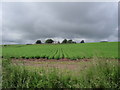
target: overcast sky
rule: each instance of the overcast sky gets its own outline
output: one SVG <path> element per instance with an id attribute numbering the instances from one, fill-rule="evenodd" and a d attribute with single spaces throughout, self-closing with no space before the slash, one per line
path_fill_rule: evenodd
<path id="1" fill-rule="evenodd" d="M 103 2 L 105 3 L 99 2 L 55 2 L 46 2 L 48 3 L 38 2 L 35 3 L 31 2 L 7 2 L 2 4 L 2 20 L 3 18 L 2 27 L 2 36 L 3 44 L 16 44 L 33 43 L 37 40 L 39 39 L 43 41 L 49 38 L 51 38 L 57 41 L 61 41 L 65 38 L 68 39 L 72 39 L 78 42 L 79 42 L 83 39 L 87 42 L 94 42 L 104 40 L 113 41 L 117 41 L 118 39 L 118 3 L 116 2 Z"/>

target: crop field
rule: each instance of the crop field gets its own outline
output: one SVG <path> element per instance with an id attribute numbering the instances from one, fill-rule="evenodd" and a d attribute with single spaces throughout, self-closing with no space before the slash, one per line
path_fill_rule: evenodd
<path id="1" fill-rule="evenodd" d="M 120 57 L 118 54 L 118 42 L 99 42 L 101 43 L 97 43 L 69 44 L 44 44 L 24 45 L 2 45 L 2 48 L 0 48 L 2 51 L 2 84 L 2 88 L 40 88 L 44 89 L 49 88 L 111 88 L 120 89 L 120 71 L 119 73 L 120 68 L 119 61 Z"/>
<path id="2" fill-rule="evenodd" d="M 3 57 L 8 58 L 24 58 L 26 59 L 33 58 L 31 59 L 35 58 L 40 59 L 38 58 L 54 59 L 61 59 L 65 58 L 73 60 L 78 59 L 80 59 L 87 58 L 87 59 L 95 57 L 102 58 L 107 58 L 116 59 L 120 58 L 118 55 L 118 42 L 109 42 L 105 43 L 92 43 L 76 44 L 55 44 L 57 45 L 51 44 L 53 45 L 49 44 L 32 45 L 12 45 L 4 46 L 2 49 Z"/>
<path id="3" fill-rule="evenodd" d="M 78 88 L 78 90 L 87 89 L 98 89 L 102 90 L 106 89 L 115 90 L 120 90 L 120 38 L 119 39 L 120 32 L 118 22 L 117 22 L 120 15 L 119 10 L 120 3 L 114 2 L 91 2 L 86 0 L 85 2 L 77 2 L 80 0 L 76 0 L 74 3 L 73 0 L 59 0 L 59 2 L 46 0 L 47 1 L 41 0 L 41 2 L 27 2 L 23 0 L 17 0 L 20 2 L 12 2 L 9 0 L 9 2 L 5 2 L 5 0 L 3 0 L 0 11 L 2 16 L 0 19 L 1 23 L 1 30 L 0 37 L 1 35 L 0 50 L 0 89 L 4 90 L 9 89 L 18 89 L 22 90 L 31 89 L 29 90 L 40 89 L 44 90 L 51 89 L 59 90 L 60 89 L 67 90 L 71 89 L 73 90 Z"/>

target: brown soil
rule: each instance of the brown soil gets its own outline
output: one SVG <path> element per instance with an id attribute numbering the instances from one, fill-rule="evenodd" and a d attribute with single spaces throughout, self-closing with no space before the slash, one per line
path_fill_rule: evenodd
<path id="1" fill-rule="evenodd" d="M 92 64 L 91 63 L 92 59 L 80 59 L 76 60 L 64 59 L 54 60 L 56 59 L 12 59 L 12 62 L 17 65 L 34 66 L 32 67 L 45 67 L 46 68 L 53 67 L 61 69 L 77 70 L 80 69 L 78 70 L 83 70 L 90 67 Z M 116 60 L 117 62 L 117 59 L 110 59 L 112 60 Z"/>
<path id="2" fill-rule="evenodd" d="M 85 65 L 87 64 L 81 65 L 78 63 L 83 62 L 84 63 L 89 61 L 90 63 L 90 59 L 81 59 L 77 60 L 63 59 L 56 60 L 54 59 L 49 59 L 51 60 L 47 59 L 12 59 L 12 61 L 14 64 L 21 65 L 21 64 L 24 65 L 28 66 L 43 67 L 54 67 L 62 69 L 67 69 L 74 70 L 78 68 L 78 67 L 82 67 L 80 68 L 84 69 L 88 66 Z M 20 63 L 21 62 L 23 63 Z"/>
<path id="3" fill-rule="evenodd" d="M 44 59 L 40 58 L 42 59 L 13 59 L 11 60 L 18 61 L 24 61 L 28 62 L 28 61 L 41 62 L 67 62 L 65 61 L 69 62 L 67 61 L 71 62 L 75 62 L 86 61 L 90 61 L 90 59 L 79 59 L 75 60 L 65 59 L 67 58 L 56 60 L 58 59 Z"/>

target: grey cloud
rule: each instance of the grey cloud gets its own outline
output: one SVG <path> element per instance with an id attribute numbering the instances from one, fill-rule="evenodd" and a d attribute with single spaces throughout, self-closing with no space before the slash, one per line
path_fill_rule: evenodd
<path id="1" fill-rule="evenodd" d="M 81 2 L 73 3 L 64 3 L 54 3 L 56 2 L 50 3 L 40 3 L 42 2 L 36 3 L 32 3 L 28 2 L 30 3 L 3 3 L 3 42 L 12 41 L 16 43 L 25 43 L 26 41 L 30 42 L 34 42 L 35 40 L 40 39 L 44 40 L 47 38 L 57 38 L 60 40 L 64 38 L 80 40 L 83 38 L 87 40 L 93 41 L 97 41 L 105 39 L 110 40 L 110 37 L 113 37 L 113 40 L 116 41 L 118 36 L 113 33 L 117 33 L 119 32 L 115 29 L 118 27 L 117 24 L 118 16 L 117 7 L 117 3 L 109 2 L 110 3 L 104 2 L 106 3 L 94 2 L 89 2 L 85 3 Z"/>

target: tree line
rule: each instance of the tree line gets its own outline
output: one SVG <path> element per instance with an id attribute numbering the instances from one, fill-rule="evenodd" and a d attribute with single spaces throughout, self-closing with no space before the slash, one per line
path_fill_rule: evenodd
<path id="1" fill-rule="evenodd" d="M 63 44 L 72 43 L 76 43 L 76 42 L 70 39 L 70 40 L 65 39 L 60 43 Z M 51 44 L 55 42 L 55 41 L 51 39 L 48 39 L 44 42 L 47 44 Z M 42 41 L 40 40 L 38 40 L 34 43 L 38 44 L 42 44 Z M 80 43 L 85 43 L 83 39 Z M 60 44 L 59 40 L 57 43 Z"/>

